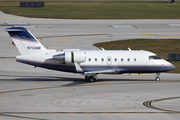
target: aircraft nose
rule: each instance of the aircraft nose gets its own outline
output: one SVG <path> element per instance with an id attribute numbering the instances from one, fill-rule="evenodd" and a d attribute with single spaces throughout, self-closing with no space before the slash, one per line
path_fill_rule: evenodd
<path id="1" fill-rule="evenodd" d="M 167 62 L 163 64 L 167 67 L 165 68 L 168 72 L 169 71 L 176 69 L 176 67 L 171 63 L 167 61 L 165 61 Z"/>
<path id="2" fill-rule="evenodd" d="M 169 69 L 172 70 L 176 69 L 176 68 L 173 64 L 172 67 L 171 65 Z"/>
<path id="3" fill-rule="evenodd" d="M 165 70 L 166 68 L 166 71 L 170 71 L 175 69 L 177 68 L 173 65 L 171 64 L 167 66 L 166 66 Z"/>

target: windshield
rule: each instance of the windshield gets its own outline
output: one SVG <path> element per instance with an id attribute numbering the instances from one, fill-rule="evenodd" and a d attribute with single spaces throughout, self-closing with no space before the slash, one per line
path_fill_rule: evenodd
<path id="1" fill-rule="evenodd" d="M 149 58 L 150 60 L 155 59 L 162 59 L 162 58 L 156 55 L 152 56 L 149 56 Z"/>

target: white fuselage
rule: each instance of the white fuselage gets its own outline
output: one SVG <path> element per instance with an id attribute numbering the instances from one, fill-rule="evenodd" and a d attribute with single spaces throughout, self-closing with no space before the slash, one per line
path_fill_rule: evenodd
<path id="1" fill-rule="evenodd" d="M 117 74 L 126 73 L 154 73 L 168 71 L 172 69 L 173 65 L 165 60 L 163 59 L 155 59 L 157 58 L 152 59 L 149 57 L 153 56 L 157 56 L 157 55 L 151 52 L 140 50 L 135 51 L 135 50 L 131 51 L 123 50 L 74 50 L 74 51 L 62 51 L 58 52 L 42 53 L 38 55 L 39 54 L 31 54 L 20 56 L 17 57 L 17 61 L 45 68 L 57 70 L 61 71 L 72 72 L 74 73 L 79 72 L 75 69 L 74 62 L 77 62 L 84 72 L 101 71 L 111 70 L 115 72 L 111 72 L 113 73 L 119 73 Z M 50 59 L 54 57 L 52 56 L 66 54 L 66 52 L 69 52 L 70 56 L 69 58 L 64 57 L 64 61 L 62 59 L 62 61 L 55 59 Z M 81 53 L 79 52 L 83 53 L 85 58 L 81 58 L 84 59 L 81 61 L 79 56 L 77 56 L 78 61 L 76 61 L 75 58 L 76 53 Z M 75 54 L 72 58 L 71 54 L 72 52 Z M 68 58 L 68 63 L 66 62 Z M 75 60 L 70 61 L 72 59 L 74 59 Z"/>

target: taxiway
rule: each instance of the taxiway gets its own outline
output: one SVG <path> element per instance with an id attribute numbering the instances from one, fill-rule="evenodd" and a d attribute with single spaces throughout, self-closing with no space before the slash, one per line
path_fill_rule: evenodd
<path id="1" fill-rule="evenodd" d="M 161 81 L 159 82 L 154 81 L 155 74 L 145 75 L 98 75 L 99 80 L 97 82 L 91 83 L 84 80 L 84 76 L 37 68 L 19 63 L 16 62 L 14 57 L 20 53 L 12 43 L 11 39 L 4 29 L 13 26 L 23 26 L 28 28 L 42 43 L 44 45 L 50 49 L 56 49 L 58 50 L 70 48 L 77 49 L 99 49 L 91 45 L 95 43 L 117 40 L 140 38 L 180 38 L 180 20 L 81 20 L 47 19 L 29 18 L 5 14 L 0 11 L 0 34 L 1 38 L 0 51 L 0 119 L 5 120 L 60 120 L 58 119 L 67 120 L 71 119 L 76 120 L 82 119 L 87 120 L 107 120 L 111 119 L 115 120 L 119 119 L 128 120 L 150 120 L 155 119 L 172 120 L 176 120 L 180 119 L 180 97 L 179 93 L 180 89 L 180 74 L 169 74 L 165 73 L 161 74 Z"/>

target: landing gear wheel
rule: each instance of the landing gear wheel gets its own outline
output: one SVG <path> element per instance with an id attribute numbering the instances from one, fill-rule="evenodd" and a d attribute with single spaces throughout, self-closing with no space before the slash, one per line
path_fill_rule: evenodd
<path id="1" fill-rule="evenodd" d="M 87 76 L 85 76 L 85 80 L 89 81 L 89 77 Z"/>
<path id="2" fill-rule="evenodd" d="M 156 79 L 156 81 L 160 81 L 160 73 L 156 73 L 155 81 Z"/>
<path id="3" fill-rule="evenodd" d="M 94 82 L 96 79 L 92 76 L 90 77 L 89 78 L 89 82 Z"/>
<path id="4" fill-rule="evenodd" d="M 156 81 L 160 81 L 160 78 L 158 77 L 155 78 Z"/>
<path id="5" fill-rule="evenodd" d="M 97 76 L 95 75 L 91 76 L 85 76 L 85 80 L 90 81 L 88 82 L 93 82 L 97 80 Z"/>

